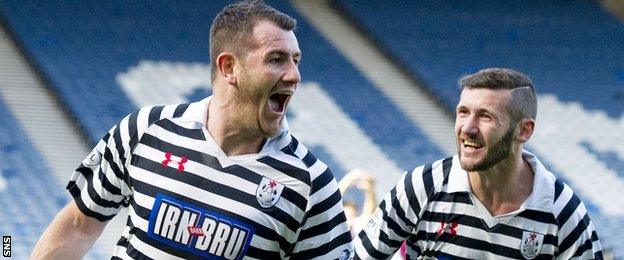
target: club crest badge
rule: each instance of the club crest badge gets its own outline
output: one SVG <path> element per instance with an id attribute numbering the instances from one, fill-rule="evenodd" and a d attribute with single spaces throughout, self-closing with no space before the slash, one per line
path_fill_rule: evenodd
<path id="1" fill-rule="evenodd" d="M 520 246 L 521 254 L 527 259 L 533 259 L 538 256 L 541 251 L 541 249 L 543 242 L 544 235 L 533 232 L 527 231 L 523 231 L 523 235 L 522 240 Z"/>
<path id="2" fill-rule="evenodd" d="M 264 177 L 260 183 L 257 188 L 256 193 L 256 197 L 259 204 L 264 208 L 269 208 L 276 204 L 281 196 L 282 191 L 284 187 L 281 183 L 269 178 Z"/>

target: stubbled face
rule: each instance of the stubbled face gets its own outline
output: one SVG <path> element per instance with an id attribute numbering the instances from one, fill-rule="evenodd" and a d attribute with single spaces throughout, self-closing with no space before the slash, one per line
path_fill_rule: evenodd
<path id="1" fill-rule="evenodd" d="M 488 169 L 509 157 L 513 141 L 515 127 L 510 125 L 510 118 L 506 105 L 511 97 L 511 92 L 508 90 L 493 90 L 480 88 L 476 89 L 469 89 L 465 88 L 462 92 L 456 111 L 455 131 L 457 140 L 459 158 L 462 168 L 467 171 L 482 171 Z"/>
<path id="2" fill-rule="evenodd" d="M 248 128 L 257 130 L 259 135 L 266 137 L 273 136 L 279 131 L 290 99 L 296 90 L 300 79 L 298 66 L 301 56 L 297 40 L 293 32 L 283 30 L 271 22 L 261 21 L 255 26 L 246 56 L 242 58 L 240 73 L 237 78 L 240 91 L 237 102 L 244 119 L 244 123 Z"/>

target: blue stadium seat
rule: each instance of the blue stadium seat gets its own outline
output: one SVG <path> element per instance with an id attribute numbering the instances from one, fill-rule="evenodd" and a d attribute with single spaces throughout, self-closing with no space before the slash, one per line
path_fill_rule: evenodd
<path id="1" fill-rule="evenodd" d="M 0 234 L 12 236 L 12 257 L 20 259 L 26 259 L 32 250 L 38 238 L 56 214 L 68 201 L 68 196 L 64 194 L 61 185 L 49 174 L 49 170 L 39 154 L 33 147 L 24 134 L 23 130 L 12 116 L 0 98 L 0 149 L 1 160 L 0 167 Z M 103 256 L 93 252 L 86 256 L 99 259 Z"/>
<path id="2" fill-rule="evenodd" d="M 548 1 L 544 2 L 508 1 L 481 1 L 477 2 L 451 1 L 386 1 L 382 6 L 371 0 L 334 0 L 334 5 L 354 20 L 392 56 L 405 65 L 412 74 L 422 79 L 430 89 L 443 98 L 452 110 L 459 98 L 456 81 L 459 77 L 485 67 L 511 67 L 525 72 L 533 78 L 541 93 L 551 93 L 565 101 L 578 101 L 588 108 L 605 111 L 612 117 L 618 118 L 624 114 L 624 101 L 622 97 L 624 81 L 618 76 L 624 66 L 624 26 L 596 3 L 585 1 Z"/>

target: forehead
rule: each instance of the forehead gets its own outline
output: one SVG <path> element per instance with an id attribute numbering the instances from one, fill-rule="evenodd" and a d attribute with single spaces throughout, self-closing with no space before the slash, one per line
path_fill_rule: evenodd
<path id="1" fill-rule="evenodd" d="M 459 102 L 458 107 L 465 107 L 475 109 L 500 110 L 505 110 L 509 100 L 511 97 L 511 91 L 507 89 L 498 89 L 474 88 L 475 89 L 468 88 L 464 88 L 462 91 Z"/>
<path id="2" fill-rule="evenodd" d="M 265 21 L 261 21 L 256 24 L 253 31 L 252 44 L 253 47 L 263 49 L 266 51 L 278 50 L 296 54 L 300 53 L 298 42 L 296 37 L 293 31 L 286 31 L 271 22 Z"/>

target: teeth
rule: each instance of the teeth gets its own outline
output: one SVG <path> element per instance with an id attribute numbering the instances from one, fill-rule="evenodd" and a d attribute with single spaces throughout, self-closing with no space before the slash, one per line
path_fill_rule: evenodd
<path id="1" fill-rule="evenodd" d="M 465 140 L 463 141 L 464 145 L 469 146 L 476 147 L 480 147 L 482 146 L 478 143 L 473 141 Z"/>

